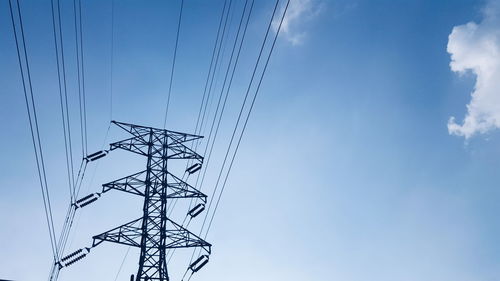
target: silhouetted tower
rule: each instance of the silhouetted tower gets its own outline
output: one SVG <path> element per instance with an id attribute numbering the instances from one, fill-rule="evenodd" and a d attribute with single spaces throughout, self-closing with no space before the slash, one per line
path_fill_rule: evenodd
<path id="1" fill-rule="evenodd" d="M 205 202 L 207 196 L 168 171 L 168 160 L 181 159 L 191 159 L 194 165 L 187 169 L 188 174 L 200 170 L 203 158 L 184 144 L 203 137 L 168 130 L 123 123 L 114 121 L 112 122 L 132 135 L 130 138 L 110 144 L 110 150 L 121 149 L 145 156 L 147 160 L 146 170 L 134 174 L 108 183 L 103 185 L 103 193 L 113 189 L 126 192 L 144 197 L 143 216 L 130 222 L 93 237 L 93 247 L 105 241 L 132 246 L 140 248 L 139 268 L 135 280 L 137 281 L 146 280 L 150 281 L 154 280 L 169 281 L 166 259 L 166 250 L 176 248 L 201 247 L 209 254 L 211 250 L 211 245 L 179 224 L 167 217 L 167 205 L 170 199 L 177 198 L 195 198 Z"/>

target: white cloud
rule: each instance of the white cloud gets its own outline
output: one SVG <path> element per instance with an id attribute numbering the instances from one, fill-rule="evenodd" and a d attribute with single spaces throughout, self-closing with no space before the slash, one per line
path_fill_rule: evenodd
<path id="1" fill-rule="evenodd" d="M 319 0 L 290 0 L 289 6 L 281 27 L 280 33 L 293 45 L 297 45 L 302 44 L 306 34 L 302 27 L 305 22 L 315 17 L 319 14 L 323 7 Z M 273 27 L 275 31 L 277 30 L 280 22 L 281 17 L 273 22 Z"/>
<path id="2" fill-rule="evenodd" d="M 466 139 L 478 133 L 485 133 L 500 127 L 500 0 L 490 1 L 483 11 L 483 19 L 480 23 L 470 22 L 466 24 L 454 27 L 449 37 L 447 50 L 451 55 L 451 70 L 460 74 L 470 71 L 476 76 L 476 81 L 474 89 L 471 94 L 471 100 L 467 106 L 467 112 L 465 118 L 461 124 L 456 123 L 455 118 L 451 117 L 448 122 L 448 133 L 460 136 L 464 136 Z"/>

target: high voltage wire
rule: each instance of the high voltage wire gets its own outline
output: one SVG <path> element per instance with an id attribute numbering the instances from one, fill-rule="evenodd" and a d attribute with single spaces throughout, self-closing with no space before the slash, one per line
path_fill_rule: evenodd
<path id="1" fill-rule="evenodd" d="M 226 13 L 227 0 L 224 3 L 220 17 L 216 38 L 214 46 L 212 53 L 211 60 L 204 89 L 204 91 L 198 114 L 195 130 L 195 134 L 197 134 L 200 120 L 203 110 L 205 103 L 205 99 L 210 78 L 212 74 L 212 67 L 214 64 L 215 55 L 220 52 L 217 48 L 219 45 L 219 50 L 222 44 L 223 36 L 219 36 L 224 18 L 228 16 L 230 5 Z M 196 141 L 192 142 L 190 148 L 196 150 L 200 141 L 196 139 Z M 172 206 L 172 212 L 178 200 L 175 200 L 173 204 L 168 207 Z M 186 164 L 186 170 L 191 162 L 188 160 Z M 215 62 L 215 67 L 218 63 L 218 58 Z M 193 201 L 194 200 L 190 200 L 190 208 Z M 184 172 L 183 181 L 186 174 Z M 199 130 L 201 133 L 201 125 Z M 207 104 L 209 97 L 207 97 Z M 196 142 L 196 146 L 194 143 Z"/>
<path id="2" fill-rule="evenodd" d="M 224 20 L 225 9 L 227 4 L 227 0 L 223 2 L 225 3 L 224 4 L 220 18 L 219 24 L 217 32 L 216 39 L 212 53 L 211 60 L 208 73 L 202 98 L 202 100 L 198 114 L 195 130 L 195 135 L 197 132 L 200 119 L 205 99 L 206 94 L 206 90 L 207 88 L 210 75 L 212 68 L 213 63 L 215 56 L 216 51 L 218 44 L 220 31 L 222 26 L 223 18 Z"/>
<path id="3" fill-rule="evenodd" d="M 55 10 L 55 5 L 54 0 L 51 0 L 51 7 L 52 19 L 54 42 L 56 57 L 56 61 L 58 80 L 59 89 L 60 105 L 63 129 L 65 147 L 66 163 L 68 180 L 68 184 L 70 191 L 70 197 L 72 202 L 74 199 L 74 195 L 72 187 L 74 184 L 73 165 L 71 139 L 69 129 L 69 118 L 68 109 L 65 72 L 64 61 L 64 54 L 62 51 L 62 34 L 60 16 L 59 1 L 57 1 L 58 11 L 58 16 L 59 30 L 61 49 L 62 59 L 60 63 L 60 55 L 58 39 L 57 32 Z M 63 78 L 61 78 L 61 64 L 62 66 Z M 63 98 L 63 88 L 64 90 L 64 96 Z M 66 101 L 64 103 L 64 97 Z"/>
<path id="4" fill-rule="evenodd" d="M 200 236 L 203 231 L 207 218 L 212 205 L 213 199 L 217 190 L 219 182 L 223 172 L 235 135 L 245 106 L 249 95 L 251 86 L 257 70 L 268 36 L 270 28 L 276 12 L 280 0 L 277 0 L 270 20 L 266 32 L 264 39 L 262 43 L 258 57 L 255 64 L 254 68 L 247 90 L 242 104 L 240 110 L 236 123 L 233 130 L 232 136 L 229 143 L 217 181 L 215 185 L 207 211 L 200 232 Z"/>
<path id="5" fill-rule="evenodd" d="M 86 106 L 85 83 L 85 79 L 83 53 L 82 19 L 81 6 L 81 0 L 73 0 L 73 5 L 74 21 L 75 43 L 76 50 L 77 70 L 78 95 L 79 105 L 80 129 L 81 138 L 82 154 L 82 158 L 86 156 L 87 150 L 87 136 L 86 113 Z M 77 1 L 78 1 L 78 8 L 77 5 Z"/>
<path id="6" fill-rule="evenodd" d="M 222 118 L 225 108 L 229 92 L 231 87 L 235 72 L 239 59 L 242 47 L 246 34 L 247 29 L 251 14 L 253 9 L 254 1 L 252 1 L 245 25 L 243 33 L 238 50 L 235 61 L 229 81 L 224 100 L 218 120 L 218 121 L 212 142 L 211 141 L 211 146 L 204 169 L 201 182 L 199 186 L 201 190 L 203 185 L 205 177 L 209 164 L 216 139 L 221 122 Z M 209 146 L 215 122 L 217 119 L 218 110 L 220 105 L 221 99 L 222 98 L 233 58 L 234 52 L 237 44 L 240 31 L 248 1 L 245 2 L 245 5 L 238 29 L 236 37 L 231 54 L 231 55 L 226 71 L 224 80 L 219 97 L 217 107 L 212 123 L 207 143 L 203 155 L 206 155 L 208 147 Z"/>
<path id="7" fill-rule="evenodd" d="M 207 236 L 211 226 L 217 209 L 223 192 L 225 188 L 227 181 L 229 175 L 239 148 L 241 143 L 241 141 L 248 123 L 250 115 L 254 106 L 261 85 L 270 60 L 270 58 L 274 49 L 276 41 L 282 26 L 287 10 L 289 6 L 290 0 L 288 0 L 283 12 L 280 22 L 273 41 L 272 45 L 265 63 L 264 68 L 261 75 L 251 103 L 249 111 L 247 115 L 233 155 L 227 172 L 225 176 L 223 184 L 220 192 L 213 212 L 206 232 L 205 237 Z M 268 29 L 269 32 L 269 26 Z"/>
<path id="8" fill-rule="evenodd" d="M 242 129 L 238 139 L 236 147 L 234 151 L 219 194 L 205 233 L 204 238 L 206 238 L 209 232 L 227 182 L 228 177 L 232 167 L 243 136 L 258 93 L 266 70 L 278 36 L 290 1 L 288 0 L 281 17 L 280 23 L 275 35 L 271 48 L 269 52 L 256 89 Z M 277 8 L 280 1 L 277 0 L 270 20 L 267 29 L 266 34 L 264 39 L 253 71 L 252 76 L 247 89 L 244 100 L 241 106 L 237 121 L 232 134 L 218 177 L 217 181 L 212 194 L 210 202 L 205 215 L 199 235 L 202 236 L 203 231 L 213 203 L 215 198 L 214 197 L 218 188 L 223 171 L 230 152 L 235 135 L 245 107 L 250 90 L 262 56 L 263 51 L 265 47 L 271 26 L 274 19 Z M 191 261 L 193 260 L 196 249 L 195 249 L 191 257 Z"/>
<path id="9" fill-rule="evenodd" d="M 37 114 L 36 113 L 36 104 L 34 98 L 29 65 L 25 41 L 24 30 L 21 11 L 19 1 L 16 1 L 21 35 L 23 52 L 21 52 L 14 16 L 12 2 L 13 1 L 9 0 L 10 15 L 11 17 L 15 40 L 18 59 L 20 69 L 22 78 L 22 82 L 25 100 L 28 116 L 37 167 L 38 174 L 43 200 L 45 213 L 51 244 L 54 260 L 57 260 L 58 254 L 56 243 L 56 237 L 54 227 L 52 211 L 47 181 L 42 147 L 40 139 Z M 29 87 L 26 86 L 26 78 L 24 73 L 22 60 L 21 57 L 23 53 L 25 63 L 27 79 Z M 29 90 L 30 99 L 28 99 L 28 92 Z M 31 99 L 31 107 L 29 101 Z"/>
<path id="10" fill-rule="evenodd" d="M 204 155 L 206 154 L 207 148 L 210 142 L 210 140 L 215 121 L 217 119 L 218 111 L 229 73 L 232 65 L 233 66 L 230 81 L 226 93 L 223 107 L 222 107 L 218 125 L 220 125 L 220 122 L 222 115 L 227 99 L 228 94 L 239 58 L 246 33 L 251 14 L 253 9 L 254 1 L 252 0 L 251 4 L 249 9 L 247 9 L 248 5 L 248 0 L 245 1 L 245 2 L 235 38 L 230 57 L 226 71 L 218 102 L 216 111 L 214 115 L 214 119 L 212 123 L 208 140 Z M 198 189 L 200 192 L 203 185 L 203 180 L 208 166 L 210 161 L 211 151 L 212 151 L 216 136 L 219 126 L 217 127 L 212 144 L 210 153 L 204 165 L 204 171 L 202 179 Z M 241 28 L 243 24 L 247 10 L 248 10 L 247 18 L 241 39 L 239 40 Z M 232 62 L 238 41 L 240 42 L 234 65 Z M 181 225 L 184 226 L 184 224 L 189 215 L 187 213 Z M 173 256 L 175 249 L 174 249 L 168 260 L 169 261 Z M 187 227 L 191 221 L 190 218 L 185 226 Z M 192 199 L 189 206 L 190 210 L 192 203 Z M 198 177 L 195 186 L 196 187 L 199 178 Z"/>
<path id="11" fill-rule="evenodd" d="M 163 124 L 163 128 L 167 127 L 166 126 L 167 119 L 170 100 L 172 88 L 174 73 L 176 60 L 178 45 L 180 30 L 182 18 L 184 2 L 184 0 L 181 0 L 181 2 L 179 16 L 176 35 L 175 45 L 174 49 L 172 65 L 170 75 L 170 79 L 168 93 L 166 107 L 164 120 Z"/>
<path id="12" fill-rule="evenodd" d="M 52 0 L 51 5 L 53 31 L 58 79 L 60 103 L 65 146 L 66 162 L 70 194 L 70 202 L 56 248 L 58 253 L 58 258 L 61 258 L 65 250 L 73 223 L 76 211 L 76 209 L 73 204 L 77 197 L 81 187 L 87 166 L 87 162 L 83 160 L 87 151 L 87 131 L 86 108 L 85 77 L 83 42 L 83 38 L 82 7 L 81 0 L 78 0 L 78 9 L 76 0 L 73 1 L 74 27 L 76 51 L 78 92 L 80 116 L 80 129 L 82 145 L 82 160 L 75 180 L 74 173 L 72 147 L 69 112 L 65 62 L 61 14 L 61 4 L 59 0 L 56 3 Z M 54 262 L 49 276 L 49 280 L 56 280 L 59 273 L 59 269 Z M 56 6 L 57 8 L 57 18 L 56 15 Z M 63 96 L 63 88 L 64 90 L 64 99 Z"/>
<path id="13" fill-rule="evenodd" d="M 212 73 L 209 86 L 208 89 L 207 97 L 201 121 L 199 128 L 199 133 L 201 133 L 205 118 L 209 99 L 210 99 L 211 91 L 214 80 L 218 65 L 219 65 L 219 59 L 226 32 L 227 23 L 229 18 L 229 13 L 231 10 L 232 5 L 233 1 L 231 0 L 230 0 L 228 9 L 226 15 L 223 28 L 220 42 L 215 60 L 215 64 Z M 199 144 L 199 142 L 196 143 Z"/>
<path id="14" fill-rule="evenodd" d="M 57 9 L 58 23 L 58 28 L 60 43 L 60 52 L 62 71 L 64 90 L 64 100 L 66 111 L 65 110 L 66 118 L 66 125 L 68 137 L 68 141 L 69 161 L 71 169 L 71 186 L 75 186 L 74 170 L 73 161 L 73 153 L 71 132 L 69 112 L 68 97 L 67 85 L 66 72 L 66 67 L 64 51 L 64 39 L 62 30 L 61 9 L 61 5 L 60 0 L 57 0 Z M 74 195 L 74 189 L 73 191 L 73 197 Z"/>
<path id="15" fill-rule="evenodd" d="M 79 22 L 80 30 L 79 28 L 80 34 L 80 49 L 81 65 L 82 73 L 81 71 L 82 81 L 82 86 L 83 108 L 83 115 L 85 140 L 85 150 L 86 154 L 88 151 L 88 147 L 87 126 L 86 101 L 85 75 L 84 59 L 83 36 L 82 12 L 82 7 L 81 0 L 78 0 L 79 8 Z"/>
<path id="16" fill-rule="evenodd" d="M 81 75 L 80 52 L 79 38 L 77 18 L 77 9 L 76 0 L 74 0 L 73 3 L 74 22 L 75 44 L 76 51 L 77 71 L 78 96 L 79 106 L 80 128 L 81 140 L 82 158 L 85 157 L 85 139 L 84 128 L 83 115 L 82 96 Z"/>
<path id="17" fill-rule="evenodd" d="M 212 55 L 212 62 L 215 54 L 215 63 L 213 68 L 210 67 L 204 89 L 204 93 L 203 98 L 206 94 L 206 100 L 204 104 L 203 103 L 204 100 L 202 98 L 202 106 L 200 107 L 200 111 L 203 107 L 203 113 L 199 112 L 198 121 L 201 116 L 201 122 L 197 123 L 197 127 L 195 130 L 195 134 L 201 134 L 203 129 L 204 122 L 208 105 L 210 99 L 211 102 L 211 91 L 214 79 L 219 63 L 219 59 L 226 32 L 227 23 L 229 18 L 229 14 L 233 1 L 229 0 L 229 5 L 224 17 L 225 8 L 221 17 L 221 21 L 219 24 L 219 29 L 217 35 L 216 45 L 214 47 L 214 52 Z M 201 141 L 202 140 L 196 140 L 194 144 L 194 149 L 196 152 Z M 219 36 L 221 24 L 225 17 L 224 23 L 221 36 L 219 41 Z M 197 186 L 199 178 L 199 173 L 196 180 L 195 186 Z M 215 53 L 216 48 L 217 49 L 216 56 Z M 224 7 L 226 6 L 226 1 Z M 206 91 L 208 87 L 208 92 Z"/>
<path id="18" fill-rule="evenodd" d="M 113 118 L 113 93 L 114 87 L 113 89 L 114 83 L 114 20 L 114 13 L 115 6 L 114 8 L 115 1 L 111 0 L 111 32 L 110 63 L 110 114 L 109 119 L 110 125 Z M 108 129 L 109 131 L 109 126 Z"/>
<path id="19" fill-rule="evenodd" d="M 206 113 L 214 79 L 215 75 L 216 69 L 219 63 L 219 59 L 224 39 L 226 33 L 226 29 L 229 17 L 229 13 L 231 8 L 232 0 L 231 0 L 228 8 L 225 14 L 226 2 L 225 0 L 220 20 L 217 33 L 216 40 L 212 54 L 211 62 L 205 85 L 204 92 L 202 99 L 202 103 L 200 106 L 195 132 L 199 134 L 201 133 L 204 120 Z M 203 111 L 203 116 L 201 120 L 200 126 L 198 132 L 198 127 L 203 107 L 205 108 Z M 223 20 L 224 22 L 223 30 L 221 36 L 219 37 Z M 199 144 L 199 140 L 197 140 L 194 150 L 197 150 Z M 207 100 L 204 107 L 204 100 L 207 93 L 207 86 L 208 90 Z M 177 202 L 176 199 L 172 205 L 171 213 Z M 195 187 L 197 186 L 199 178 L 199 173 L 196 179 Z M 213 70 L 211 69 L 215 58 L 215 64 Z M 189 208 L 192 205 L 193 199 L 191 199 L 190 201 Z M 186 169 L 190 164 L 189 160 L 186 164 Z M 238 38 L 238 34 L 235 39 L 235 45 Z M 208 158 L 205 166 L 205 170 L 209 159 Z M 192 150 L 194 145 L 192 142 L 191 146 Z M 246 2 L 245 7 L 244 11 L 246 10 Z M 210 140 L 210 137 L 207 142 L 207 144 Z M 209 87 L 209 80 L 211 80 Z M 215 115 L 217 115 L 217 111 L 216 111 Z M 231 64 L 231 61 L 228 63 Z M 218 103 L 217 110 L 219 105 Z M 242 18 L 243 19 L 244 12 Z M 241 21 L 240 26 L 241 28 Z M 238 33 L 239 35 L 239 28 Z M 233 49 L 234 52 L 234 46 Z"/>

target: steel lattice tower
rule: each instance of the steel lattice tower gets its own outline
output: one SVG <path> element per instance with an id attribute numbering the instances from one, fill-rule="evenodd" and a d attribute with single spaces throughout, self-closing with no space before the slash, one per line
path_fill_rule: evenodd
<path id="1" fill-rule="evenodd" d="M 178 198 L 195 198 L 206 202 L 206 195 L 201 192 L 168 171 L 168 161 L 175 159 L 190 159 L 201 165 L 203 158 L 184 144 L 203 137 L 167 130 L 112 121 L 112 122 L 132 135 L 130 138 L 110 144 L 110 150 L 121 149 L 145 156 L 147 160 L 146 170 L 134 174 L 108 183 L 103 185 L 103 193 L 113 189 L 126 192 L 144 197 L 143 216 L 139 218 L 93 237 L 93 247 L 105 241 L 132 246 L 140 248 L 139 268 L 135 279 L 136 281 L 169 280 L 166 259 L 166 250 L 175 248 L 202 247 L 208 254 L 212 249 L 210 244 L 167 217 L 167 206 L 169 199 Z"/>

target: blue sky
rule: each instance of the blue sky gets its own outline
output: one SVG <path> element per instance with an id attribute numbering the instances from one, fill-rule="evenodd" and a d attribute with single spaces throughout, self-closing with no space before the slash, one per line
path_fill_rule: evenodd
<path id="1" fill-rule="evenodd" d="M 207 239 L 215 245 L 210 263 L 192 278 L 200 280 L 244 280 L 441 281 L 500 281 L 499 213 L 500 143 L 497 120 L 498 85 L 487 82 L 499 75 L 494 49 L 500 51 L 498 2 L 493 1 L 295 0 L 284 32 L 280 35 L 213 226 Z M 90 151 L 101 149 L 109 119 L 161 127 L 168 86 L 179 1 L 115 1 L 113 89 L 113 110 L 110 115 L 110 54 L 111 46 L 110 1 L 83 1 Z M 0 4 L 0 68 L 2 137 L 0 141 L 0 186 L 0 278 L 19 280 L 39 280 L 46 277 L 52 259 L 38 183 L 7 1 Z M 69 197 L 65 176 L 63 143 L 49 1 L 21 0 L 35 95 L 37 102 L 49 183 L 58 228 L 61 224 Z M 171 130 L 193 132 L 223 1 L 192 1 L 185 3 L 169 116 Z M 222 156 L 272 8 L 270 1 L 257 1 L 230 100 L 230 104 L 207 181 L 206 190 L 212 188 Z M 140 216 L 140 200 L 117 192 L 107 194 L 79 214 L 78 224 L 69 250 L 86 246 L 94 235 Z M 60 280 L 114 279 L 127 248 L 119 245 L 103 244 L 82 261 L 62 271 Z M 142 169 L 144 160 L 119 151 L 90 166 L 85 193 L 98 191 L 100 184 Z M 62 1 L 72 119 L 77 120 L 77 101 L 71 1 Z M 118 280 L 126 280 L 137 268 L 138 253 L 131 249 Z M 172 264 L 172 278 L 178 281 L 187 257 L 179 253 L 179 263 Z M 121 139 L 124 135 L 112 127 L 107 142 Z M 78 122 L 74 122 L 73 130 L 78 137 Z M 490 53 L 481 48 L 486 45 L 494 50 Z M 234 32 L 237 15 L 230 26 Z M 240 9 L 244 2 L 234 0 Z M 74 154 L 79 155 L 77 139 Z M 450 67 L 452 53 L 456 63 Z M 468 115 L 472 121 L 462 125 Z"/>

